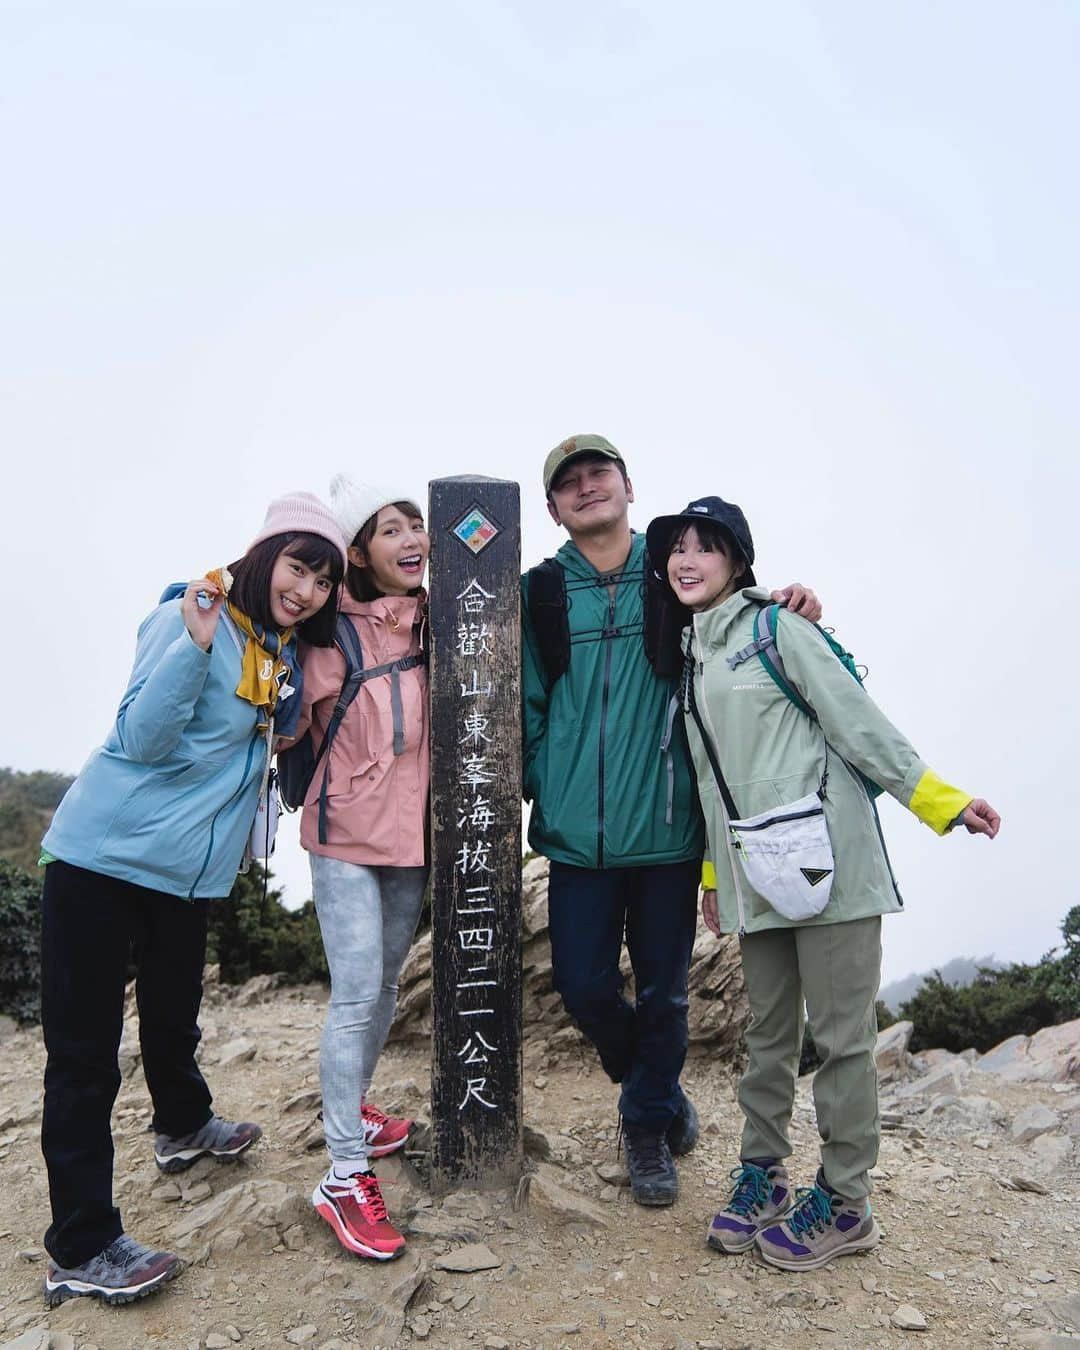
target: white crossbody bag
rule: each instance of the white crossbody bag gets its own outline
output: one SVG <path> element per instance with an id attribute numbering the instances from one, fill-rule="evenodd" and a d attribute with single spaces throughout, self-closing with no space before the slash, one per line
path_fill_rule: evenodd
<path id="1" fill-rule="evenodd" d="M 688 652 L 688 670 L 686 680 L 686 703 L 698 729 L 721 796 L 727 846 L 733 858 L 733 869 L 739 866 L 753 890 L 783 917 L 796 922 L 820 915 L 830 900 L 835 864 L 823 806 L 827 773 L 817 791 L 795 801 L 749 817 L 741 817 L 724 777 L 713 740 L 705 726 L 697 705 L 694 688 L 692 652 Z M 734 877 L 739 908 L 740 932 L 745 932 L 741 887 L 738 874 Z"/>

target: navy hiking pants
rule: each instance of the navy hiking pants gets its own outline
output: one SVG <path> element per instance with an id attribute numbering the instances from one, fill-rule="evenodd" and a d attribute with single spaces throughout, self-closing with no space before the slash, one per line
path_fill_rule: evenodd
<path id="1" fill-rule="evenodd" d="M 551 861 L 548 899 L 554 985 L 571 1017 L 599 1052 L 601 1064 L 612 1080 L 622 1084 L 619 1109 L 626 1123 L 656 1132 L 664 1132 L 678 1113 L 683 1102 L 679 1079 L 688 1047 L 688 970 L 695 936 L 700 862 L 692 861 L 642 867 L 591 869 Z M 623 995 L 624 978 L 619 968 L 624 936 L 634 974 L 635 1001 L 632 1007 Z"/>

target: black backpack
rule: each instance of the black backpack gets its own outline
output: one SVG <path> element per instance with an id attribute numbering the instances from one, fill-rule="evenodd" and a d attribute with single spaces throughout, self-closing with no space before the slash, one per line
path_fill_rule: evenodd
<path id="1" fill-rule="evenodd" d="M 303 805 L 320 760 L 326 760 L 319 796 L 318 839 L 323 846 L 327 843 L 327 812 L 331 746 L 347 710 L 356 697 L 362 684 L 375 677 L 388 674 L 396 679 L 397 673 L 426 663 L 425 651 L 368 669 L 364 668 L 363 650 L 355 627 L 346 615 L 338 615 L 333 642 L 342 653 L 345 664 L 345 677 L 319 750 L 314 751 L 311 728 L 293 745 L 277 753 L 278 785 L 283 805 L 292 812 Z M 395 754 L 402 753 L 395 730 Z"/>
<path id="2" fill-rule="evenodd" d="M 571 591 L 604 584 L 635 584 L 641 587 L 643 595 L 643 620 L 641 624 L 623 628 L 591 630 L 571 637 L 568 617 L 569 597 L 565 570 L 556 558 L 547 558 L 526 573 L 526 605 L 543 663 L 548 689 L 563 675 L 569 666 L 572 644 L 612 637 L 642 637 L 647 658 L 655 674 L 662 679 L 679 679 L 683 665 L 681 633 L 690 622 L 691 612 L 673 596 L 664 577 L 655 569 L 646 553 L 643 572 L 628 569 L 612 576 L 569 583 Z"/>

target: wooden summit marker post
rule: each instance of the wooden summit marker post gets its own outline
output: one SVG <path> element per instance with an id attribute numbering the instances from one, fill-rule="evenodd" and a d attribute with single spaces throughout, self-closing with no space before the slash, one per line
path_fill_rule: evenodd
<path id="1" fill-rule="evenodd" d="M 440 1192 L 464 1185 L 497 1187 L 516 1184 L 523 1168 L 522 1129 L 520 618 L 519 603 L 520 527 L 518 483 L 477 476 L 436 479 L 430 485 L 431 744 L 433 1048 L 432 1083 L 433 1185 Z"/>

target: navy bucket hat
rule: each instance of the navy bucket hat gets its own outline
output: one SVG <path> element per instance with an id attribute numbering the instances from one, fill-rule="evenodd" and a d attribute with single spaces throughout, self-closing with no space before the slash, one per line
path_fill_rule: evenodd
<path id="1" fill-rule="evenodd" d="M 659 577 L 666 581 L 666 565 L 671 540 L 678 526 L 707 520 L 721 528 L 733 543 L 737 554 L 746 563 L 746 573 L 740 580 L 740 586 L 753 586 L 757 584 L 753 573 L 754 547 L 748 523 L 744 514 L 739 507 L 716 496 L 706 496 L 690 502 L 681 514 L 656 517 L 647 528 L 646 537 L 650 563 Z"/>

